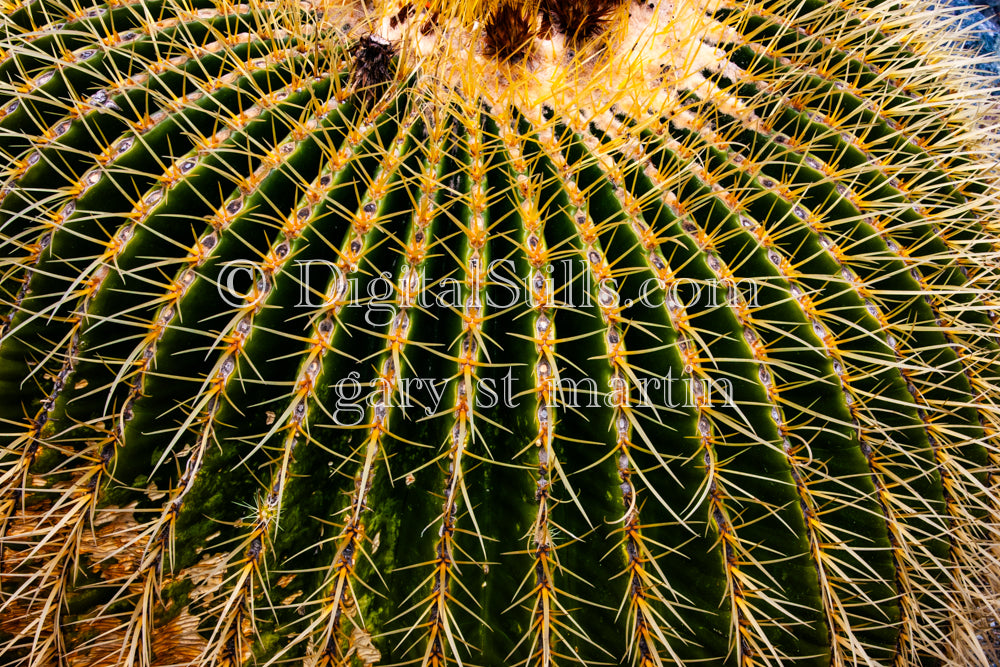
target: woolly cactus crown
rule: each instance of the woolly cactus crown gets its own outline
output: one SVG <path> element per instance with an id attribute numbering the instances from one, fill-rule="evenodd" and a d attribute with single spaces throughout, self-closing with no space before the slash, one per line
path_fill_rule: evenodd
<path id="1" fill-rule="evenodd" d="M 597 665 L 985 665 L 981 634 L 994 613 L 998 580 L 998 232 L 995 137 L 970 56 L 957 50 L 939 9 L 908 3 L 577 0 L 413 3 L 39 0 L 5 5 L 0 51 L 0 231 L 6 262 L 0 278 L 0 663 L 15 665 Z"/>

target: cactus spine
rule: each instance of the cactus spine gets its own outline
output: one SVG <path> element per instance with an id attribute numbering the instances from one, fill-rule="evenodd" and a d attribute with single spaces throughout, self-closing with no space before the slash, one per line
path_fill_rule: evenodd
<path id="1" fill-rule="evenodd" d="M 918 3 L 709 0 L 384 3 L 198 0 L 38 1 L 6 4 L 0 46 L 0 232 L 6 260 L 0 279 L 0 655 L 8 665 L 526 665 L 986 665 L 985 629 L 996 613 L 1000 378 L 996 137 L 976 74 L 938 10 Z"/>

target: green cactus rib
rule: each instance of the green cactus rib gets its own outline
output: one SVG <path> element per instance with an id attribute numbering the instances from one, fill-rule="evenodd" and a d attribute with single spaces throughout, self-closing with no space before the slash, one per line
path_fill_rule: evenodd
<path id="1" fill-rule="evenodd" d="M 989 665 L 999 587 L 1000 219 L 996 179 L 997 125 L 951 16 L 922 3 L 709 0 L 417 3 L 39 0 L 5 3 L 0 44 L 0 397 L 0 663 L 7 665 L 541 665 Z"/>

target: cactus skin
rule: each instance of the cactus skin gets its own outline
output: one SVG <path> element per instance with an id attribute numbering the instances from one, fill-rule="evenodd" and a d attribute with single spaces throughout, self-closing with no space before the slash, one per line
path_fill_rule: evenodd
<path id="1" fill-rule="evenodd" d="M 6 7 L 0 54 L 0 145 L 5 161 L 0 219 L 5 258 L 0 319 L 0 419 L 0 663 L 12 665 L 319 664 L 524 665 L 985 665 L 978 637 L 997 589 L 998 271 L 997 190 L 988 173 L 996 133 L 981 122 L 976 81 L 920 6 L 817 2 L 609 4 L 362 6 L 117 1 L 106 6 L 36 2 Z M 664 48 L 640 66 L 629 59 L 645 21 Z"/>

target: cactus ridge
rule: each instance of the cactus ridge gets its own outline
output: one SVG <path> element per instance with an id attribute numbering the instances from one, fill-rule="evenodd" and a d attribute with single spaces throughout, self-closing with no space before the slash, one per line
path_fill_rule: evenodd
<path id="1" fill-rule="evenodd" d="M 652 4 L 604 0 L 386 3 L 196 0 L 31 1 L 5 3 L 0 51 L 0 236 L 5 252 L 0 295 L 0 663 L 14 665 L 570 665 L 988 665 L 998 586 L 1000 378 L 1000 219 L 996 210 L 996 124 L 956 19 L 926 3 L 677 0 Z"/>

